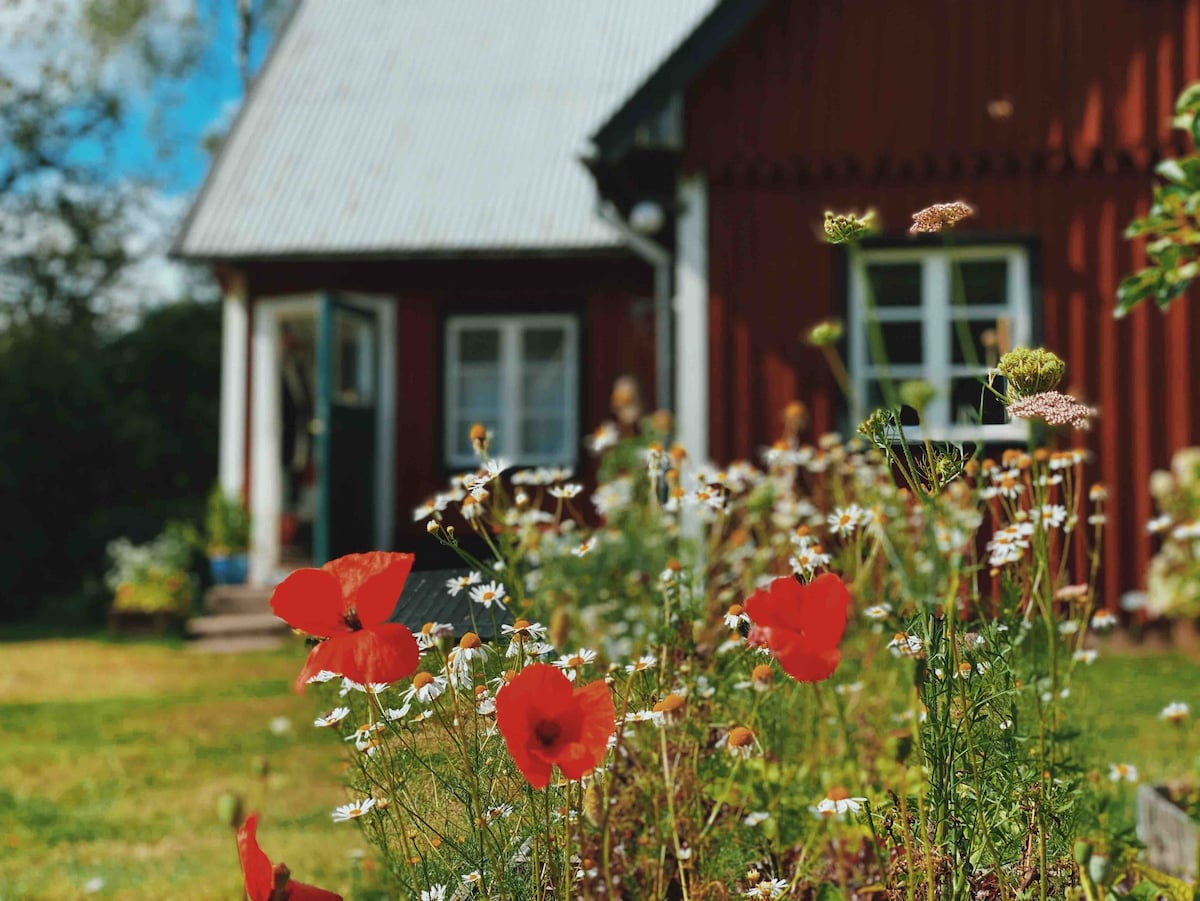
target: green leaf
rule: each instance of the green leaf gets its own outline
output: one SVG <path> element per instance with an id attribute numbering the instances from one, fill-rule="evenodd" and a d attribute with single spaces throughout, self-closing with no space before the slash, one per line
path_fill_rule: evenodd
<path id="1" fill-rule="evenodd" d="M 1154 293 L 1157 280 L 1158 270 L 1147 268 L 1134 275 L 1124 278 L 1117 289 L 1117 316 L 1124 316 L 1141 302 Z"/>

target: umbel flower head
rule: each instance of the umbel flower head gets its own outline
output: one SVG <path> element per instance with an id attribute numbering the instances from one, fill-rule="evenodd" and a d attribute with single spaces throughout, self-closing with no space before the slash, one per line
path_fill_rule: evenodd
<path id="1" fill-rule="evenodd" d="M 1030 419 L 1040 419 L 1052 426 L 1068 426 L 1083 430 L 1089 429 L 1091 425 L 1090 419 L 1096 415 L 1096 410 L 1079 402 L 1072 396 L 1052 390 L 1023 397 L 1009 405 L 1008 413 L 1015 418 Z"/>
<path id="2" fill-rule="evenodd" d="M 869 210 L 860 216 L 854 213 L 836 214 L 831 211 L 825 211 L 823 227 L 826 241 L 832 244 L 844 244 L 857 242 L 873 234 L 878 231 L 875 210 Z"/>
<path id="3" fill-rule="evenodd" d="M 1018 347 L 1003 355 L 997 366 L 997 372 L 1006 379 L 1008 400 L 1010 404 L 1022 398 L 1053 391 L 1059 384 L 1065 372 L 1066 363 L 1054 353 L 1043 348 Z"/>
<path id="4" fill-rule="evenodd" d="M 273 867 L 269 859 L 259 846 L 256 838 L 257 814 L 251 814 L 237 832 L 237 846 L 243 874 L 245 891 L 250 901 L 342 901 L 342 896 L 319 888 L 292 880 L 288 868 L 282 863 Z"/>
<path id="5" fill-rule="evenodd" d="M 915 234 L 940 232 L 943 228 L 951 228 L 958 222 L 973 215 L 975 211 L 970 205 L 962 201 L 934 204 L 913 214 L 913 224 L 910 228 L 910 233 Z"/>
<path id="6" fill-rule="evenodd" d="M 342 556 L 317 569 L 306 568 L 295 571 L 276 587 L 270 602 L 274 613 L 293 627 L 323 640 L 313 648 L 296 683 L 299 690 L 321 671 L 333 672 L 361 684 L 397 682 L 417 670 L 420 648 L 410 630 L 402 624 L 388 622 L 414 562 L 412 553 L 373 552 Z"/>
<path id="7" fill-rule="evenodd" d="M 518 769 L 533 788 L 543 790 L 549 783 L 553 766 L 557 765 L 567 779 L 579 779 L 601 764 L 609 738 L 615 728 L 615 710 L 610 691 L 603 680 L 576 687 L 559 669 L 546 664 L 536 663 L 528 666 L 497 693 L 495 701 L 497 726 Z"/>
<path id="8" fill-rule="evenodd" d="M 792 577 L 776 578 L 766 590 L 755 591 L 743 605 L 753 624 L 748 640 L 753 644 L 767 647 L 785 672 L 801 682 L 819 682 L 831 677 L 840 662 L 839 644 L 845 629 L 850 596 L 842 580 L 835 574 L 825 573 L 805 586 Z"/>

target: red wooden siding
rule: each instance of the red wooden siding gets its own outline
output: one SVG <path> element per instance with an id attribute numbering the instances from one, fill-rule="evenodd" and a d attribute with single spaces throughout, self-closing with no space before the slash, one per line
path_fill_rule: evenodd
<path id="1" fill-rule="evenodd" d="M 1179 447 L 1200 441 L 1200 384 L 1191 357 L 1200 344 L 1200 300 L 1180 301 L 1167 317 L 1148 307 L 1120 322 L 1111 318 L 1116 283 L 1141 264 L 1140 249 L 1120 237 L 1127 222 L 1147 205 L 1153 161 L 1180 148 L 1168 125 L 1176 93 L 1200 74 L 1200 0 L 1006 0 L 1001 4 L 955 0 L 824 2 L 778 0 L 688 89 L 686 170 L 708 176 L 712 454 L 717 459 L 753 455 L 777 434 L 779 408 L 795 396 L 811 404 L 817 432 L 834 427 L 839 399 L 822 359 L 799 340 L 805 326 L 841 310 L 838 253 L 818 240 L 823 210 L 879 209 L 887 233 L 903 234 L 914 211 L 935 202 L 966 198 L 979 212 L 956 233 L 1003 232 L 1035 236 L 1040 255 L 1044 343 L 1068 359 L 1068 388 L 1102 409 L 1095 431 L 1076 437 L 1096 454 L 1090 475 L 1111 488 L 1103 601 L 1115 605 L 1121 592 L 1140 585 L 1152 546 L 1144 525 L 1152 514 L 1147 477 Z M 1011 104 L 1011 116 L 996 108 L 992 100 Z"/>
<path id="2" fill-rule="evenodd" d="M 346 291 L 394 297 L 397 309 L 396 488 L 396 538 L 399 548 L 427 548 L 430 540 L 412 520 L 412 510 L 431 494 L 445 487 L 447 474 L 441 459 L 441 416 L 442 318 L 456 312 L 575 311 L 581 316 L 581 428 L 586 433 L 607 416 L 609 392 L 614 379 L 624 374 L 636 376 L 647 402 L 654 397 L 654 337 L 652 308 L 653 278 L 649 268 L 637 260 L 618 256 L 578 259 L 300 262 L 248 264 L 250 294 L 257 298 L 317 291 Z M 586 467 L 586 453 L 579 458 Z"/>

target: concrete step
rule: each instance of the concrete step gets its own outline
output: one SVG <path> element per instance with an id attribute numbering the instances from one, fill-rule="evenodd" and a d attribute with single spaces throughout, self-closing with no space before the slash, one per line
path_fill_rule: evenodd
<path id="1" fill-rule="evenodd" d="M 188 622 L 186 631 L 189 637 L 268 635 L 287 635 L 291 628 L 282 620 L 269 613 L 227 613 L 196 617 Z"/>
<path id="2" fill-rule="evenodd" d="M 286 640 L 284 636 L 268 634 L 234 635 L 217 635 L 204 636 L 193 639 L 186 645 L 189 651 L 204 653 L 240 653 L 258 651 L 274 650 L 283 646 Z"/>
<path id="3" fill-rule="evenodd" d="M 270 597 L 273 589 L 238 585 L 217 585 L 209 588 L 204 595 L 204 609 L 213 614 L 270 614 Z"/>

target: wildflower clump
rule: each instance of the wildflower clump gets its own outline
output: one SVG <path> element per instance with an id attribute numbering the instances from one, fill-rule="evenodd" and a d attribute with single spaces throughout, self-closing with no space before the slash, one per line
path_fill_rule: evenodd
<path id="1" fill-rule="evenodd" d="M 1052 352 L 1042 348 L 1018 347 L 1004 354 L 999 361 L 995 371 L 1006 380 L 1009 403 L 1056 389 L 1065 374 L 1066 364 L 1062 359 Z"/>
<path id="2" fill-rule="evenodd" d="M 831 244 L 847 244 L 856 243 L 878 231 L 877 215 L 872 209 L 861 215 L 853 213 L 838 214 L 831 211 L 825 211 L 823 226 L 825 240 Z"/>
<path id="3" fill-rule="evenodd" d="M 945 228 L 951 228 L 960 221 L 973 215 L 975 210 L 968 204 L 962 201 L 934 204 L 913 214 L 913 224 L 910 228 L 910 233 L 915 234 L 938 232 Z"/>

